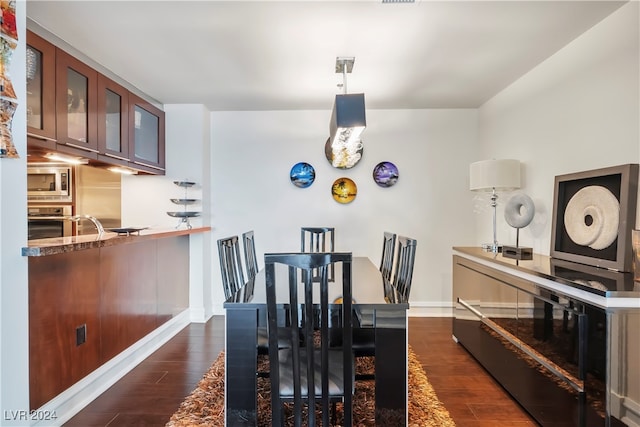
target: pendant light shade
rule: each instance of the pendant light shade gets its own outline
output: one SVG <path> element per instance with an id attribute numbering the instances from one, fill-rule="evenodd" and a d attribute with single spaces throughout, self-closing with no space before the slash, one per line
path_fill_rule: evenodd
<path id="1" fill-rule="evenodd" d="M 337 142 L 341 142 L 347 145 L 359 142 L 360 137 L 366 126 L 364 94 L 338 94 L 335 99 L 330 124 L 330 139 L 332 145 Z"/>

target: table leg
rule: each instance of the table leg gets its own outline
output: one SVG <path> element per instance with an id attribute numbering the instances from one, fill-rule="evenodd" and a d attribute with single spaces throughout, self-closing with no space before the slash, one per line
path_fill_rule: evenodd
<path id="1" fill-rule="evenodd" d="M 258 310 L 254 308 L 227 308 L 226 317 L 226 350 L 225 373 L 226 404 L 225 411 L 227 426 L 257 426 L 257 332 Z"/>
<path id="2" fill-rule="evenodd" d="M 406 310 L 376 310 L 375 317 L 375 340 L 376 344 L 375 355 L 375 413 L 376 425 L 386 426 L 393 425 L 402 426 L 407 425 L 408 395 L 408 374 L 406 314 Z"/>

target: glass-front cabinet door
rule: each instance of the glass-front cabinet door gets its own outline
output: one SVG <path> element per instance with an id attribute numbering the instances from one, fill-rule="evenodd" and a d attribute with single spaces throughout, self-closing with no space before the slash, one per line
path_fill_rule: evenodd
<path id="1" fill-rule="evenodd" d="M 144 167 L 156 172 L 164 171 L 165 165 L 165 121 L 164 112 L 150 103 L 135 95 L 130 93 L 129 98 L 130 102 L 129 107 L 129 142 L 130 158 L 136 165 Z"/>
<path id="2" fill-rule="evenodd" d="M 97 112 L 97 125 L 99 158 L 105 157 L 110 161 L 127 165 L 129 161 L 128 125 L 129 113 L 128 115 L 129 102 L 128 98 L 129 94 L 128 90 L 113 81 L 102 74 L 98 74 Z"/>
<path id="3" fill-rule="evenodd" d="M 97 82 L 98 72 L 60 49 L 57 49 L 56 58 L 56 106 L 58 146 L 59 150 L 68 151 L 63 147 L 87 151 L 81 155 L 95 158 L 98 151 L 97 134 L 97 121 L 96 117 L 97 105 Z"/>
<path id="4" fill-rule="evenodd" d="M 56 139 L 55 96 L 55 60 L 56 50 L 55 46 L 34 33 L 27 31 L 26 66 L 27 110 L 27 133 L 29 145 L 39 146 L 45 148 L 55 148 Z"/>

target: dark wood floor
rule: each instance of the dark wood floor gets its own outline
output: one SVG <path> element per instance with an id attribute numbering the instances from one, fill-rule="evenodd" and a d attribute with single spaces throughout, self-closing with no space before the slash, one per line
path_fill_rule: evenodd
<path id="1" fill-rule="evenodd" d="M 224 347 L 224 318 L 215 317 L 205 324 L 192 324 L 182 331 L 69 421 L 64 426 L 99 427 L 164 426 L 186 395 L 192 391 L 204 373 Z M 461 346 L 453 342 L 451 331 L 451 318 L 409 318 L 409 342 L 422 364 L 431 384 L 459 427 L 532 427 L 537 425 L 475 361 Z"/>

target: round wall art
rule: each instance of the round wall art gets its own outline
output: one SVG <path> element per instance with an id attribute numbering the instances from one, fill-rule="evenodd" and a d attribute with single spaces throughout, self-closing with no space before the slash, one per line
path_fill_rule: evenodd
<path id="1" fill-rule="evenodd" d="M 290 179 L 292 183 L 298 187 L 303 188 L 309 187 L 313 183 L 315 179 L 315 171 L 312 165 L 305 162 L 299 162 L 292 167 L 290 173 Z"/>
<path id="2" fill-rule="evenodd" d="M 373 172 L 373 179 L 379 186 L 384 187 L 391 187 L 397 182 L 399 175 L 397 167 L 391 162 L 384 161 L 379 163 L 374 167 Z"/>
<path id="3" fill-rule="evenodd" d="M 352 202 L 355 198 L 357 194 L 357 187 L 354 181 L 346 177 L 342 177 L 337 179 L 332 186 L 332 195 L 335 200 L 340 203 L 345 204 Z"/>
<path id="4" fill-rule="evenodd" d="M 356 142 L 348 143 L 340 141 L 335 141 L 332 145 L 329 137 L 325 144 L 325 155 L 327 159 L 333 167 L 341 169 L 347 169 L 352 168 L 361 160 L 363 153 L 363 144 L 361 140 Z"/>

